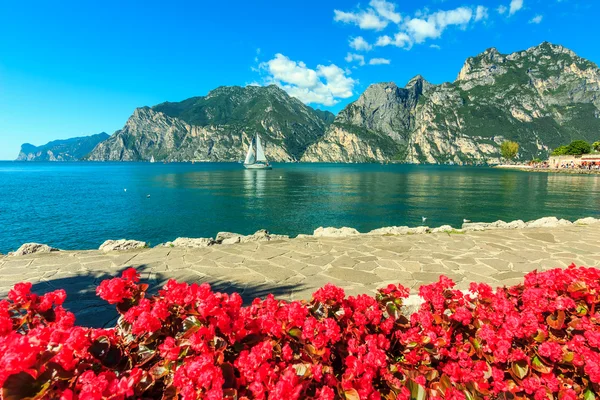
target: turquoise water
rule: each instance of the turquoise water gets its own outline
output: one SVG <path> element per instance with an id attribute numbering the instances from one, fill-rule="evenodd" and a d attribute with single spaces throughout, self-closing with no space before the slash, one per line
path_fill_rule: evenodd
<path id="1" fill-rule="evenodd" d="M 483 168 L 396 165 L 276 164 L 272 171 L 247 171 L 240 164 L 218 163 L 177 164 L 119 163 L 31 163 L 0 162 L 0 252 L 6 253 L 26 242 L 39 242 L 65 249 L 95 249 L 106 239 L 128 238 L 146 241 L 153 245 L 180 237 L 214 237 L 219 230 L 248 234 L 262 228 L 281 234 L 311 233 L 318 226 L 350 226 L 362 231 L 393 225 L 419 226 L 424 215 L 429 226 L 451 225 L 459 228 L 464 218 L 475 221 L 528 220 L 550 215 L 572 220 L 588 216 L 600 216 L 600 176 L 530 173 Z"/>

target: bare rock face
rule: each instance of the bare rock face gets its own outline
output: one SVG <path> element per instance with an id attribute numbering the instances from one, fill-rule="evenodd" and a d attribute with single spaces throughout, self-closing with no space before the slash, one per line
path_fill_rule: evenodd
<path id="1" fill-rule="evenodd" d="M 165 247 L 177 247 L 198 248 L 202 248 L 210 246 L 216 243 L 212 238 L 187 238 L 181 237 L 183 238 L 178 238 L 171 242 L 168 242 L 163 245 Z"/>
<path id="2" fill-rule="evenodd" d="M 219 161 L 235 161 L 243 159 L 250 143 L 256 133 L 260 134 L 268 158 L 272 161 L 297 161 L 307 147 L 321 137 L 333 119 L 333 114 L 312 108 L 292 97 L 279 87 L 272 85 L 265 87 L 220 87 L 209 92 L 207 96 L 195 97 L 179 102 L 167 102 L 151 107 L 143 107 L 136 109 L 123 128 L 95 148 L 89 156 L 89 160 L 148 161 L 153 157 L 158 161 L 185 161 L 196 160 Z"/>
<path id="3" fill-rule="evenodd" d="M 120 240 L 108 240 L 103 243 L 99 248 L 99 250 L 107 252 L 110 251 L 120 251 L 136 249 L 148 247 L 147 246 L 146 242 L 131 240 L 122 239 Z"/>
<path id="4" fill-rule="evenodd" d="M 8 254 L 11 256 L 21 256 L 30 254 L 45 253 L 55 252 L 60 250 L 49 246 L 44 244 L 32 243 L 23 244 L 17 251 Z"/>
<path id="5" fill-rule="evenodd" d="M 314 237 L 337 238 L 355 236 L 360 234 L 356 229 L 352 228 L 344 227 L 340 228 L 328 227 L 327 228 L 319 227 L 314 231 L 313 235 Z"/>
<path id="6" fill-rule="evenodd" d="M 341 111 L 323 137 L 305 151 L 302 161 L 355 162 L 399 161 L 413 163 L 482 163 L 495 164 L 501 161 L 499 147 L 504 140 L 514 140 L 520 144 L 519 156 L 522 160 L 547 157 L 550 150 L 576 139 L 582 139 L 592 142 L 597 140 L 596 132 L 600 131 L 600 72 L 597 65 L 560 46 L 544 43 L 526 50 L 506 55 L 493 48 L 473 57 L 467 59 L 455 82 L 432 86 L 419 75 L 402 88 L 392 83 L 373 84 L 354 102 Z"/>

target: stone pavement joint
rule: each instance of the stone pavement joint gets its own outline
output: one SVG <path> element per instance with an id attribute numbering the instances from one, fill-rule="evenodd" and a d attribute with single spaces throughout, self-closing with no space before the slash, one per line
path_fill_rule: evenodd
<path id="1" fill-rule="evenodd" d="M 95 288 L 101 281 L 118 275 L 127 267 L 139 269 L 143 280 L 150 284 L 151 291 L 156 291 L 170 278 L 190 282 L 208 282 L 218 291 L 240 293 L 246 302 L 271 293 L 284 300 L 308 299 L 315 290 L 329 282 L 343 287 L 348 295 L 367 294 L 373 295 L 377 289 L 391 283 L 403 284 L 415 293 L 421 285 L 437 281 L 441 273 L 456 281 L 458 289 L 467 289 L 472 281 L 488 283 L 494 287 L 520 283 L 527 272 L 567 266 L 572 263 L 593 267 L 600 267 L 600 224 L 584 226 L 575 225 L 546 228 L 469 232 L 459 235 L 444 233 L 396 236 L 381 236 L 363 235 L 344 238 L 298 238 L 285 241 L 218 245 L 205 248 L 158 248 L 108 252 L 96 251 L 67 251 L 11 257 L 0 257 L 0 298 L 4 298 L 15 283 L 23 281 L 32 282 L 34 292 L 43 293 L 60 288 L 66 289 L 68 297 L 65 306 L 75 312 L 79 323 L 90 326 L 105 326 L 115 320 L 114 308 L 95 296 Z"/>

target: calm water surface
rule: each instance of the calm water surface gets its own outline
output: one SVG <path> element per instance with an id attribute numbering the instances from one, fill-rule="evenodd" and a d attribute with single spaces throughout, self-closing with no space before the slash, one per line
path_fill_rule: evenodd
<path id="1" fill-rule="evenodd" d="M 278 164 L 272 171 L 247 171 L 240 164 L 218 163 L 174 164 L 122 163 L 33 163 L 0 162 L 0 252 L 6 253 L 26 242 L 39 242 L 65 249 L 95 249 L 106 239 L 130 238 L 146 241 L 153 245 L 180 237 L 214 237 L 218 231 L 231 231 L 246 234 L 265 228 L 272 232 L 292 235 L 311 232 L 319 226 L 350 226 L 362 231 L 393 225 L 421 226 L 421 216 L 426 216 L 428 226 L 452 225 L 459 228 L 464 218 L 484 222 L 520 219 L 527 220 L 548 216 L 556 216 L 572 220 L 588 216 L 600 217 L 600 176 L 530 173 L 482 168 L 396 165 Z"/>

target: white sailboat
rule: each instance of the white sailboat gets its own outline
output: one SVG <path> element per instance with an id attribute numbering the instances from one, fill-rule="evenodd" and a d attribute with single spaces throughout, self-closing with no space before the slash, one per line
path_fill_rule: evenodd
<path id="1" fill-rule="evenodd" d="M 263 147 L 260 140 L 260 138 L 257 134 L 254 139 L 250 144 L 246 157 L 244 161 L 244 167 L 247 169 L 273 169 L 266 158 Z"/>
<path id="2" fill-rule="evenodd" d="M 154 163 L 155 161 L 154 157 L 152 156 L 150 160 L 150 163 Z"/>

